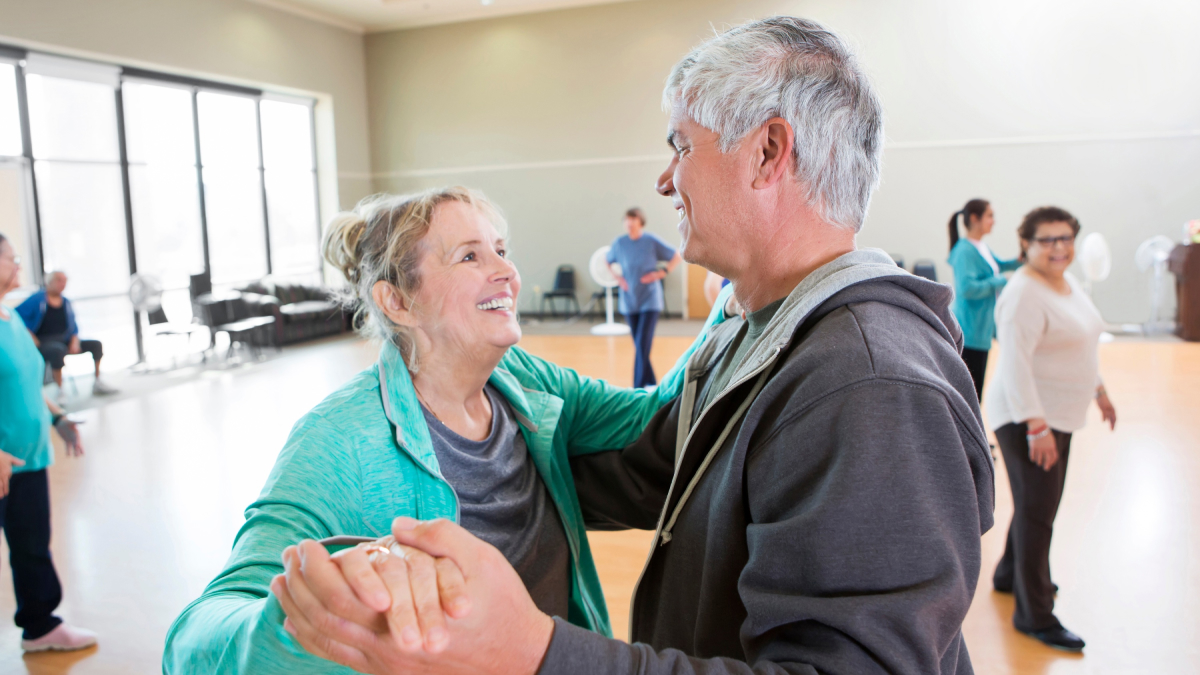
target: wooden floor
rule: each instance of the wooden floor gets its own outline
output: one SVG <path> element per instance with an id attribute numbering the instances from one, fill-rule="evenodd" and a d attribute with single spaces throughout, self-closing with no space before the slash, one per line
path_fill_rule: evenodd
<path id="1" fill-rule="evenodd" d="M 6 621 L 0 627 L 0 673 L 147 674 L 159 672 L 162 642 L 170 622 L 223 565 L 246 505 L 255 497 L 294 420 L 375 357 L 364 343 L 347 340 L 289 351 L 279 359 L 247 369 L 207 374 L 180 384 L 81 413 L 88 455 L 79 461 L 61 457 L 51 471 L 54 518 L 54 552 L 66 595 L 59 612 L 68 620 L 101 633 L 100 647 L 76 654 L 21 656 L 18 630 Z M 1102 429 L 1095 417 L 1076 438 L 1052 556 L 1053 575 L 1061 587 L 1057 612 L 1065 624 L 1089 640 L 1084 657 L 1062 655 L 1012 631 L 1010 596 L 992 593 L 989 582 L 1012 511 L 1005 472 L 997 466 L 996 528 L 983 537 L 984 570 L 965 630 L 977 674 L 1200 673 L 1200 422 L 1200 345 L 1129 342 L 1102 346 L 1102 368 L 1122 421 L 1114 434 Z M 582 336 L 527 336 L 525 348 L 588 374 L 630 384 L 632 353 L 630 339 Z M 629 596 L 652 535 L 644 532 L 593 534 L 592 541 L 617 635 L 625 636 Z M 663 337 L 656 341 L 654 361 L 661 375 L 691 340 Z M 0 586 L 0 617 L 15 611 L 6 561 Z"/>

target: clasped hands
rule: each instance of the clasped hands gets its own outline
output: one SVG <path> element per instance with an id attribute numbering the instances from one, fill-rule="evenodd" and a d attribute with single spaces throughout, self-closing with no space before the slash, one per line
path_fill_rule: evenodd
<path id="1" fill-rule="evenodd" d="M 419 521 L 409 518 L 396 518 L 390 536 L 330 555 L 321 544 L 307 539 L 283 551 L 284 572 L 273 579 L 270 586 L 287 616 L 283 627 L 310 653 L 365 673 L 494 673 L 498 675 L 533 675 L 539 667 L 553 633 L 553 620 L 537 609 L 516 572 L 499 551 L 448 520 Z"/>

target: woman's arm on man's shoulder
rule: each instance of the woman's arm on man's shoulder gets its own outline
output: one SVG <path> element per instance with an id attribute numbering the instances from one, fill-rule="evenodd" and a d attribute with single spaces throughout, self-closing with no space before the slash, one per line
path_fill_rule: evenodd
<path id="1" fill-rule="evenodd" d="M 664 406 L 678 397 L 683 388 L 686 365 L 707 338 L 710 329 L 727 318 L 722 310 L 733 290 L 729 285 L 719 295 L 709 316 L 697 337 L 668 373 L 662 377 L 658 386 L 652 390 L 617 387 L 601 379 L 583 376 L 572 369 L 563 367 L 515 347 L 510 349 L 500 364 L 511 371 L 522 370 L 526 379 L 535 378 L 546 391 L 565 400 L 562 418 L 566 425 L 570 455 L 622 448 L 636 440 L 654 415 Z"/>
<path id="2" fill-rule="evenodd" d="M 246 510 L 246 521 L 237 535 L 231 555 L 223 571 L 207 587 L 201 597 L 190 604 L 175 621 L 168 634 L 163 659 L 163 675 L 204 672 L 226 675 L 278 675 L 352 673 L 349 669 L 307 653 L 283 628 L 284 613 L 269 588 L 272 577 L 283 572 L 281 554 L 284 548 L 305 539 L 318 539 L 337 534 L 357 522 L 361 528 L 361 492 L 357 460 L 332 421 L 310 413 L 294 428 L 258 499 Z"/>

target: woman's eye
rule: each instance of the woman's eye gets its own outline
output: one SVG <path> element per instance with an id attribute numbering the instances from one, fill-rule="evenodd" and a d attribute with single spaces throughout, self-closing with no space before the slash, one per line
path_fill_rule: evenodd
<path id="1" fill-rule="evenodd" d="M 467 262 L 474 261 L 476 257 L 476 253 L 472 252 L 465 255 L 462 261 Z"/>
<path id="2" fill-rule="evenodd" d="M 506 257 L 507 253 L 506 249 L 498 249 L 497 252 L 499 256 L 503 258 Z"/>

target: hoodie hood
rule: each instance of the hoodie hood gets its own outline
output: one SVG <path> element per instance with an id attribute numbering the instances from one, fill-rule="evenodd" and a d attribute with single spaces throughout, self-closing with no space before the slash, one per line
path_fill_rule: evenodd
<path id="1" fill-rule="evenodd" d="M 883 303 L 899 308 L 923 321 L 953 353 L 960 354 L 963 346 L 963 334 L 951 310 L 953 295 L 951 287 L 910 274 L 896 265 L 886 253 L 878 249 L 862 249 L 844 255 L 819 268 L 798 285 L 782 304 L 762 335 L 738 367 L 722 394 L 758 372 L 762 378 L 770 378 L 770 369 L 760 370 L 803 338 L 819 321 L 839 308 L 860 303 Z M 980 418 L 980 409 L 969 374 L 960 359 L 954 359 L 957 369 L 953 373 L 930 374 L 928 382 L 940 382 L 949 402 L 961 419 L 974 419 L 966 434 L 974 440 L 964 445 L 976 482 L 981 531 L 987 531 L 993 524 L 993 470 L 986 437 Z M 715 355 L 729 343 L 736 331 L 730 330 L 720 339 L 700 350 L 689 367 L 693 378 L 699 378 L 714 361 Z"/>
<path id="2" fill-rule="evenodd" d="M 814 271 L 791 292 L 774 316 L 764 332 L 730 379 L 731 386 L 786 347 L 793 339 L 797 330 L 806 323 L 850 302 L 873 300 L 889 301 L 870 292 L 849 294 L 843 302 L 827 303 L 830 299 L 848 289 L 870 282 L 887 282 L 866 284 L 877 291 L 890 286 L 908 293 L 880 292 L 920 316 L 961 352 L 963 335 L 950 309 L 953 293 L 950 287 L 915 276 L 898 266 L 886 252 L 875 248 L 865 248 L 846 253 Z"/>

